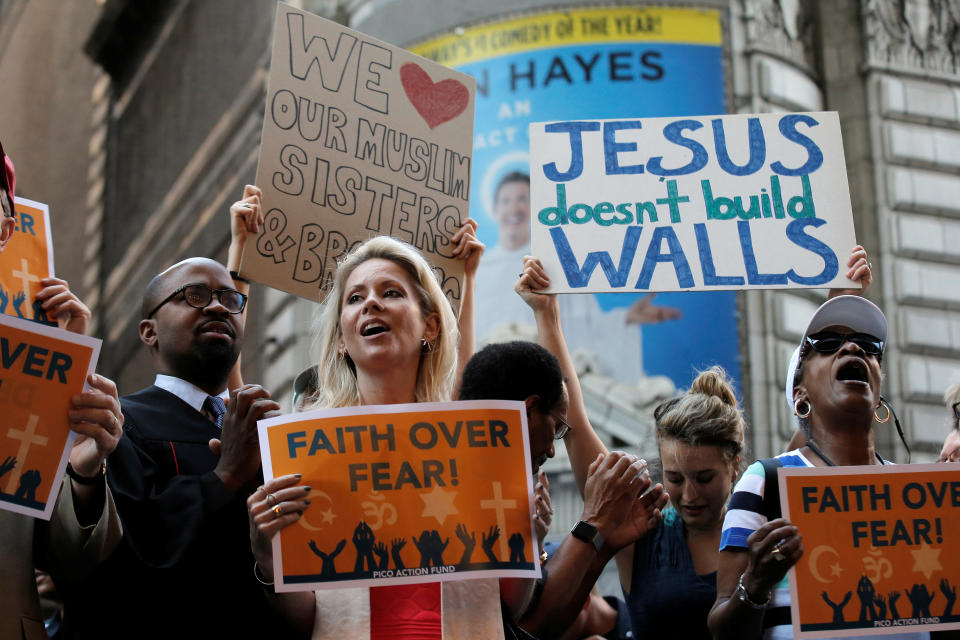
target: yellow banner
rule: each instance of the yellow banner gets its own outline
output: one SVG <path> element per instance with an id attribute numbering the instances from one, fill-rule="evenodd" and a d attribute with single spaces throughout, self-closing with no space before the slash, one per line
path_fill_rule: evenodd
<path id="1" fill-rule="evenodd" d="M 575 44 L 597 44 L 638 41 L 712 45 L 721 45 L 722 39 L 720 15 L 717 11 L 685 8 L 647 8 L 617 7 L 613 8 L 589 8 L 550 12 L 504 20 L 461 29 L 455 33 L 420 42 L 410 47 L 410 51 L 445 65 L 455 67 L 494 57 L 521 52 Z"/>

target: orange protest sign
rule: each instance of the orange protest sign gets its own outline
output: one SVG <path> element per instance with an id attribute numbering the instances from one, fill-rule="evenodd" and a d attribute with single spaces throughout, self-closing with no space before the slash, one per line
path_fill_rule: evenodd
<path id="1" fill-rule="evenodd" d="M 74 437 L 69 428 L 68 411 L 71 397 L 83 390 L 87 375 L 95 370 L 101 342 L 95 339 L 28 321 L 0 315 L 0 409 L 5 419 L 0 432 L 0 508 L 44 519 L 50 518 Z"/>
<path id="2" fill-rule="evenodd" d="M 30 320 L 46 321 L 46 317 L 42 310 L 34 307 L 35 296 L 40 290 L 40 280 L 49 277 L 54 273 L 53 258 L 53 246 L 50 229 L 48 205 L 18 197 L 15 201 L 16 222 L 13 239 L 0 255 L 0 313 Z"/>
<path id="3" fill-rule="evenodd" d="M 804 555 L 789 573 L 794 637 L 826 637 L 868 635 L 925 630 L 960 628 L 960 613 L 956 607 L 957 587 L 960 582 L 960 555 L 954 552 L 960 536 L 960 466 L 945 464 L 920 464 L 894 466 L 779 468 L 779 480 L 784 516 L 796 525 L 803 537 Z"/>
<path id="4" fill-rule="evenodd" d="M 298 522 L 282 531 L 274 540 L 275 581 L 278 592 L 362 585 L 400 584 L 486 577 L 539 577 L 539 564 L 531 521 L 533 489 L 524 403 L 499 400 L 359 407 L 316 411 L 264 420 L 258 423 L 265 478 L 295 473 L 303 474 L 302 484 L 312 487 L 309 507 Z"/>

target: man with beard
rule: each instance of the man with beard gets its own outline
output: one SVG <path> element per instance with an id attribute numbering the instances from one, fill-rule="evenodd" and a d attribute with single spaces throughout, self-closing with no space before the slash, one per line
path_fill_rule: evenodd
<path id="1" fill-rule="evenodd" d="M 157 375 L 154 385 L 121 399 L 127 437 L 110 458 L 107 475 L 124 527 L 124 539 L 118 551 L 101 566 L 95 584 L 86 586 L 84 593 L 68 594 L 65 622 L 72 637 L 171 637 L 182 638 L 283 636 L 287 627 L 271 612 L 263 588 L 256 580 L 246 532 L 246 497 L 258 482 L 260 462 L 256 423 L 266 412 L 280 409 L 264 388 L 248 384 L 228 394 L 227 381 L 242 346 L 244 295 L 235 290 L 229 273 L 221 264 L 205 258 L 194 258 L 178 263 L 155 277 L 145 290 L 139 332 L 141 341 L 150 350 Z M 109 618 L 85 617 L 85 608 L 70 605 L 90 598 L 112 604 Z"/>

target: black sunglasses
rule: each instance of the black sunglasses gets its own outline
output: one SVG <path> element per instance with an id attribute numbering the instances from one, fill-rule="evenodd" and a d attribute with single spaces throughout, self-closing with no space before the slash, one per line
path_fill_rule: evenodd
<path id="1" fill-rule="evenodd" d="M 185 301 L 191 307 L 202 310 L 208 306 L 216 295 L 220 303 L 231 314 L 242 313 L 248 296 L 233 289 L 222 289 L 214 290 L 201 283 L 192 283 L 181 286 L 162 301 L 146 316 L 149 320 L 158 310 L 177 296 L 182 293 Z"/>
<path id="2" fill-rule="evenodd" d="M 878 357 L 882 355 L 885 342 L 874 336 L 863 333 L 842 333 L 831 331 L 823 331 L 806 337 L 806 342 L 811 348 L 819 353 L 826 354 L 835 353 L 848 341 L 853 343 L 869 355 Z"/>

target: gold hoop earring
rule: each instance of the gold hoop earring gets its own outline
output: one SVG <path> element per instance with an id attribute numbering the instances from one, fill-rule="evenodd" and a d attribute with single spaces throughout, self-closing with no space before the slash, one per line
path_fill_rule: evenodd
<path id="1" fill-rule="evenodd" d="M 875 420 L 879 423 L 884 423 L 888 422 L 891 416 L 891 411 L 889 406 L 882 400 L 881 403 L 875 410 L 874 415 Z M 881 407 L 886 408 L 886 414 L 882 420 L 877 414 L 877 410 Z"/>
<path id="2" fill-rule="evenodd" d="M 797 398 L 794 405 L 795 414 L 798 418 L 803 419 L 808 418 L 812 411 L 812 407 L 811 403 L 807 400 Z M 799 408 L 801 403 L 806 404 L 806 411 L 802 413 Z"/>

